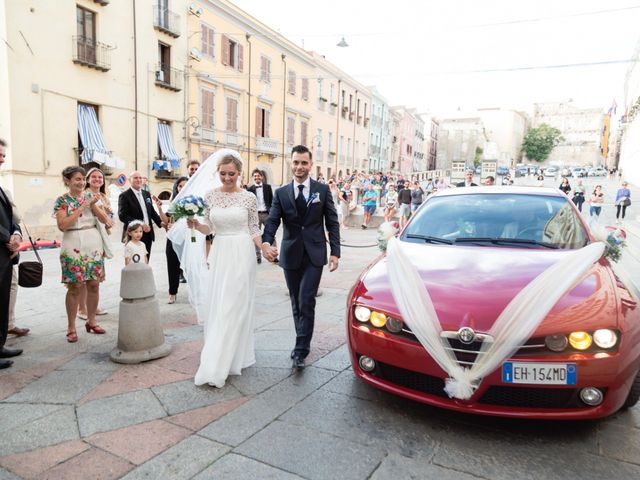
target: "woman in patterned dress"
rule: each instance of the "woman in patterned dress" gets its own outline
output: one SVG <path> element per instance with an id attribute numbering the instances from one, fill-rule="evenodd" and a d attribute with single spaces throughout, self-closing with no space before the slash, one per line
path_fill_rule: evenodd
<path id="1" fill-rule="evenodd" d="M 97 325 L 95 317 L 97 307 L 99 282 L 103 274 L 104 264 L 102 239 L 96 227 L 96 222 L 99 221 L 112 228 L 112 220 L 96 204 L 100 198 L 85 190 L 85 172 L 82 167 L 72 166 L 64 169 L 62 173 L 64 183 L 69 191 L 56 199 L 54 206 L 54 212 L 59 230 L 64 233 L 62 243 L 60 257 L 62 272 L 62 282 L 68 287 L 65 302 L 68 320 L 67 341 L 73 343 L 78 341 L 75 323 L 82 286 L 87 288 L 87 321 L 85 325 L 87 332 L 103 335 L 106 331 Z"/>

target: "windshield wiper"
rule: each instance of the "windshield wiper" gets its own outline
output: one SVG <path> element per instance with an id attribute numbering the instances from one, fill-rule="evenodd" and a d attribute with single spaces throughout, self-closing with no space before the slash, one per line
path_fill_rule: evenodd
<path id="1" fill-rule="evenodd" d="M 558 249 L 558 246 L 550 243 L 529 239 L 505 238 L 479 237 L 468 237 L 464 238 L 457 238 L 454 243 L 488 243 L 496 245 L 511 245 L 515 244 L 522 245 L 533 245 L 553 249 Z"/>
<path id="2" fill-rule="evenodd" d="M 416 234 L 412 234 L 410 233 L 406 235 L 406 238 L 417 239 L 423 240 L 428 243 L 435 243 L 446 244 L 450 245 L 454 242 L 451 240 L 431 236 Z"/>

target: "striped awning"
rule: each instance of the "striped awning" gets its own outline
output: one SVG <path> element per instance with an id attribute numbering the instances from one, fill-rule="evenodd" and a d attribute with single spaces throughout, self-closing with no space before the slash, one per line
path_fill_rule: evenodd
<path id="1" fill-rule="evenodd" d="M 165 170 L 169 171 L 179 166 L 180 157 L 175 150 L 169 125 L 165 123 L 158 123 L 158 141 L 162 155 L 160 159 L 154 161 L 152 167 L 153 170 Z"/>
<path id="2" fill-rule="evenodd" d="M 87 105 L 79 104 L 77 112 L 78 129 L 83 149 L 81 156 L 81 161 L 83 165 L 89 162 L 95 162 L 101 164 L 105 163 L 110 159 L 111 153 L 107 148 L 105 144 L 103 135 L 94 107 Z"/>

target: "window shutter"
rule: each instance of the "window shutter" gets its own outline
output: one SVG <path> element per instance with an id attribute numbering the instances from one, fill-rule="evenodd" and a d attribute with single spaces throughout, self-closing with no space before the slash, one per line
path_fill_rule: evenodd
<path id="1" fill-rule="evenodd" d="M 271 61 L 270 59 L 266 59 L 267 75 L 267 81 L 270 82 L 271 80 Z"/>
<path id="2" fill-rule="evenodd" d="M 239 72 L 243 72 L 243 46 L 239 44 L 237 44 L 238 52 L 238 70 Z"/>
<path id="3" fill-rule="evenodd" d="M 296 79 L 295 72 L 291 71 L 289 72 L 288 85 L 288 93 L 295 95 Z"/>
<path id="4" fill-rule="evenodd" d="M 229 131 L 233 131 L 232 128 L 232 120 L 231 122 L 232 114 L 232 99 L 227 97 L 226 102 L 227 106 L 226 111 L 226 130 Z"/>
<path id="5" fill-rule="evenodd" d="M 305 121 L 301 122 L 301 145 L 306 145 L 307 143 L 307 129 L 308 125 L 307 122 L 303 122 Z"/>
<path id="6" fill-rule="evenodd" d="M 308 78 L 303 78 L 302 81 L 302 99 L 304 100 L 308 100 L 309 96 L 309 83 Z"/>
<path id="7" fill-rule="evenodd" d="M 201 24 L 201 50 L 203 54 L 208 55 L 209 51 L 208 50 L 208 39 L 209 41 L 208 32 L 208 28 L 203 24 Z"/>
<path id="8" fill-rule="evenodd" d="M 229 65 L 229 53 L 230 55 L 229 41 L 228 37 L 224 35 L 222 35 L 222 64 L 225 65 Z"/>
<path id="9" fill-rule="evenodd" d="M 263 119 L 263 111 L 260 107 L 256 107 L 255 122 L 255 135 L 256 137 L 260 137 L 264 136 L 263 133 L 262 123 Z"/>
<path id="10" fill-rule="evenodd" d="M 264 122 L 264 137 L 269 138 L 270 138 L 269 128 L 270 124 L 270 112 L 267 110 L 263 110 Z"/>
<path id="11" fill-rule="evenodd" d="M 287 143 L 291 145 L 294 143 L 294 119 L 290 117 L 288 117 L 287 122 Z"/>

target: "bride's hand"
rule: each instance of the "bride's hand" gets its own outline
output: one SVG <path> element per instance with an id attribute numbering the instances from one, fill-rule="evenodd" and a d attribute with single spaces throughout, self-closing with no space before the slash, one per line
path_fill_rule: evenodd
<path id="1" fill-rule="evenodd" d="M 187 218 L 187 226 L 190 228 L 197 228 L 200 224 L 198 220 L 196 219 Z"/>

